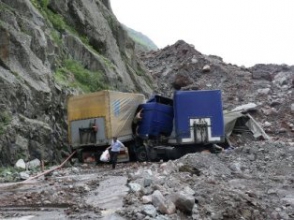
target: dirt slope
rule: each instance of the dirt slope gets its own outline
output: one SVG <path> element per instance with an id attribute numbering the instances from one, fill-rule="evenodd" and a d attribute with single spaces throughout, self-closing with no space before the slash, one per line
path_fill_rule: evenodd
<path id="1" fill-rule="evenodd" d="M 172 97 L 173 90 L 184 89 L 206 90 L 221 89 L 223 97 L 223 104 L 224 110 L 231 110 L 240 105 L 249 103 L 253 103 L 257 105 L 257 111 L 251 113 L 262 125 L 269 135 L 273 136 L 276 139 L 280 139 L 288 141 L 293 141 L 294 123 L 293 119 L 294 109 L 294 67 L 285 65 L 257 65 L 251 68 L 239 67 L 235 65 L 224 63 L 220 57 L 203 55 L 195 49 L 193 45 L 190 45 L 183 41 L 177 41 L 174 45 L 168 46 L 160 50 L 142 54 L 141 57 L 157 85 L 156 93 L 163 94 Z"/>

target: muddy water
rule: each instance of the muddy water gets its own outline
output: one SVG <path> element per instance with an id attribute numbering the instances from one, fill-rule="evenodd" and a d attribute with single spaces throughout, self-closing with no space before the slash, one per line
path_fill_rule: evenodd
<path id="1" fill-rule="evenodd" d="M 123 197 L 127 194 L 129 189 L 126 185 L 127 181 L 127 178 L 123 176 L 110 176 L 105 180 L 101 181 L 98 188 L 97 189 L 90 192 L 89 195 L 86 200 L 86 203 L 96 207 L 99 207 L 104 210 L 102 212 L 103 218 L 100 219 L 107 220 L 114 219 L 116 220 L 125 219 L 115 214 L 115 211 L 119 210 L 122 207 L 123 203 Z"/>
<path id="2" fill-rule="evenodd" d="M 123 204 L 123 198 L 128 194 L 127 179 L 127 170 L 133 169 L 132 164 L 119 164 L 116 170 L 111 170 L 108 165 L 94 166 L 89 165 L 79 168 L 79 173 L 74 173 L 69 169 L 60 170 L 57 174 L 61 176 L 50 176 L 46 178 L 39 178 L 31 182 L 19 183 L 14 183 L 0 184 L 0 219 L 17 220 L 41 220 L 46 219 L 50 220 L 65 219 L 88 219 L 111 220 L 125 220 L 114 212 L 122 208 Z"/>
<path id="3" fill-rule="evenodd" d="M 64 209 L 60 208 L 46 208 L 46 210 L 45 210 L 42 208 L 38 210 L 38 209 L 26 207 L 20 208 L 14 208 L 16 207 L 9 209 L 9 208 L 4 211 L 2 209 L 0 212 L 5 212 L 6 214 L 10 213 L 12 216 L 15 215 L 18 217 L 9 217 L 1 218 L 0 216 L 0 219 L 11 220 L 53 220 L 64 219 L 68 219 L 68 218 L 64 213 Z M 16 214 L 17 212 L 17 216 Z"/>

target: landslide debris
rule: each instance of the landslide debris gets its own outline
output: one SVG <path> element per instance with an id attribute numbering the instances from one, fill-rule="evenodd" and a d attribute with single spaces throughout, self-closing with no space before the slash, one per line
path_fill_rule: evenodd
<path id="1" fill-rule="evenodd" d="M 159 164 L 147 164 L 139 168 L 136 172 L 129 174 L 129 185 L 135 189 L 125 198 L 125 208 L 118 212 L 128 219 L 225 219 L 294 219 L 294 188 L 293 190 L 294 176 L 293 170 L 294 164 L 294 145 L 290 145 L 282 142 L 254 142 L 249 145 L 242 146 L 235 150 L 231 151 L 227 151 L 220 154 L 212 154 L 204 153 L 188 154 L 177 160 Z M 193 170 L 198 170 L 197 174 L 193 173 Z"/>
<path id="2" fill-rule="evenodd" d="M 294 110 L 294 66 L 280 65 L 269 64 L 271 65 L 259 64 L 250 68 L 242 67 L 223 62 L 222 58 L 214 55 L 204 55 L 197 51 L 193 46 L 181 40 L 172 45 L 168 46 L 160 50 L 148 52 L 139 55 L 157 84 L 157 87 L 154 92 L 165 96 L 172 97 L 174 90 L 207 90 L 220 89 L 222 92 L 224 110 L 231 110 L 238 106 L 250 103 L 253 103 L 257 105 L 256 111 L 250 112 L 255 119 L 259 122 L 268 134 L 276 139 L 293 142 L 294 124 L 293 118 Z"/>

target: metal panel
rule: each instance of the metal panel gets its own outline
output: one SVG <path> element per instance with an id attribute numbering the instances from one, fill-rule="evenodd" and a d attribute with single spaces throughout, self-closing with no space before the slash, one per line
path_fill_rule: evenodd
<path id="1" fill-rule="evenodd" d="M 104 117 L 101 117 L 97 118 L 88 119 L 73 121 L 70 123 L 71 129 L 71 142 L 74 148 L 75 147 L 76 147 L 84 145 L 104 145 L 108 143 L 108 140 L 106 139 L 105 128 L 105 121 Z M 91 127 L 94 125 L 97 127 L 97 132 Z"/>
<path id="2" fill-rule="evenodd" d="M 194 123 L 199 124 L 201 119 L 206 121 L 208 131 L 207 132 L 208 136 L 206 140 L 209 142 L 217 142 L 220 140 L 222 140 L 225 135 L 224 128 L 224 123 L 222 105 L 221 90 L 208 90 L 206 91 L 179 91 L 175 92 L 174 97 L 175 126 L 176 126 L 177 139 L 179 143 L 193 143 L 192 139 L 193 134 L 191 131 L 191 123 L 194 124 Z M 195 136 L 198 134 L 193 135 Z"/>
<path id="3" fill-rule="evenodd" d="M 75 96 L 70 97 L 67 104 L 68 118 L 68 122 L 72 121 L 90 118 L 100 117 L 102 116 L 106 116 L 109 114 L 108 95 L 109 91 L 99 91 L 101 92 L 89 93 L 91 94 L 86 94 Z"/>
<path id="4" fill-rule="evenodd" d="M 148 103 L 142 105 L 143 109 L 142 114 L 142 120 L 139 127 L 138 132 L 141 138 L 146 138 L 150 136 L 156 136 L 156 137 L 160 135 L 168 136 L 171 134 L 173 127 L 173 110 L 172 106 L 162 104 L 158 103 Z"/>

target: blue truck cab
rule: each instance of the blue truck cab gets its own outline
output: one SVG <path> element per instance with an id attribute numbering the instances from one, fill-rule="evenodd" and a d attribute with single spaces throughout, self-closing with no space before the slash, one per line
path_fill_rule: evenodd
<path id="1" fill-rule="evenodd" d="M 198 150 L 200 145 L 207 145 L 217 143 L 221 143 L 225 141 L 225 133 L 222 103 L 221 90 L 198 90 L 196 91 L 175 91 L 172 99 L 160 96 L 155 96 L 145 103 L 140 105 L 141 113 L 141 120 L 138 125 L 137 136 L 143 140 L 142 144 L 145 147 L 140 147 L 140 152 L 145 149 L 146 156 L 151 155 L 150 158 L 155 158 L 159 152 L 164 155 L 172 154 L 176 158 L 184 154 L 182 150 L 186 148 L 186 152 L 193 152 Z"/>

